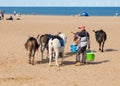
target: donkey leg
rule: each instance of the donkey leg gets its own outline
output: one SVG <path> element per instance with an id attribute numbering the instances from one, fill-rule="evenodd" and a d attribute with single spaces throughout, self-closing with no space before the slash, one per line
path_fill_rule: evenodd
<path id="1" fill-rule="evenodd" d="M 51 66 L 52 54 L 48 55 L 50 56 L 49 59 L 49 66 Z"/>
<path id="2" fill-rule="evenodd" d="M 99 44 L 99 51 L 101 51 L 101 41 Z"/>
<path id="3" fill-rule="evenodd" d="M 61 59 L 61 66 L 63 64 L 63 60 L 64 52 L 59 53 L 62 55 L 60 55 Z"/>
<path id="4" fill-rule="evenodd" d="M 58 62 L 59 52 L 60 51 L 56 51 L 55 62 L 56 60 L 56 65 L 59 66 Z"/>
<path id="5" fill-rule="evenodd" d="M 41 60 L 43 61 L 43 51 L 41 51 L 41 58 L 42 56 Z"/>
<path id="6" fill-rule="evenodd" d="M 32 53 L 32 65 L 36 64 L 34 63 L 35 55 L 36 50 L 33 50 Z"/>
<path id="7" fill-rule="evenodd" d="M 52 51 L 50 47 L 49 49 L 49 66 L 51 66 L 52 55 Z"/>
<path id="8" fill-rule="evenodd" d="M 104 45 L 105 41 L 103 41 L 102 46 L 102 52 L 104 52 Z"/>
<path id="9" fill-rule="evenodd" d="M 48 47 L 47 49 L 47 58 L 48 60 L 49 52 Z"/>
<path id="10" fill-rule="evenodd" d="M 29 52 L 29 64 L 31 64 L 31 56 L 32 52 L 30 50 Z"/>
<path id="11" fill-rule="evenodd" d="M 36 64 L 34 62 L 35 57 L 33 55 L 32 64 L 32 65 Z"/>
<path id="12" fill-rule="evenodd" d="M 48 60 L 49 53 L 48 49 L 47 52 L 47 58 Z"/>
<path id="13" fill-rule="evenodd" d="M 41 54 L 42 60 L 43 62 L 43 55 L 45 48 L 43 46 L 41 49 Z"/>

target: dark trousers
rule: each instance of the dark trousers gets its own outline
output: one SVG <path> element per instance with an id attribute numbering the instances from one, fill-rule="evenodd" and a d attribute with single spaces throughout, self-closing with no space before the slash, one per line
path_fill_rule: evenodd
<path id="1" fill-rule="evenodd" d="M 80 56 L 82 53 L 82 62 L 86 62 L 86 57 L 85 56 L 86 52 L 86 48 L 87 46 L 83 47 L 79 47 L 76 55 L 76 62 L 80 62 Z"/>

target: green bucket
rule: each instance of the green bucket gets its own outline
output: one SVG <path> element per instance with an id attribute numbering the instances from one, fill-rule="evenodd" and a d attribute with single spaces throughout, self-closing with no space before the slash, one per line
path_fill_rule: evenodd
<path id="1" fill-rule="evenodd" d="M 93 52 L 89 50 L 89 51 L 86 52 L 86 60 L 89 61 L 93 61 L 95 56 L 94 57 L 94 53 Z"/>

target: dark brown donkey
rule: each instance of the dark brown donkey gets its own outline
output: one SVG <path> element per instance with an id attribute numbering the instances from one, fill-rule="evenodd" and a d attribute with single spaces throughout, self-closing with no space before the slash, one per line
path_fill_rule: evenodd
<path id="1" fill-rule="evenodd" d="M 35 56 L 34 58 L 37 48 L 38 50 L 39 46 L 36 38 L 32 37 L 31 37 L 26 41 L 25 46 L 26 49 L 29 53 L 29 64 L 35 65 L 34 64 L 34 60 Z M 32 63 L 31 61 L 32 58 Z"/>
<path id="2" fill-rule="evenodd" d="M 40 36 L 39 34 L 37 37 L 38 43 L 40 46 L 41 56 L 43 61 L 43 55 L 45 48 L 47 51 L 47 58 L 48 56 L 48 45 L 49 39 L 53 37 L 53 35 L 49 34 L 44 34 Z"/>
<path id="3" fill-rule="evenodd" d="M 107 38 L 107 34 L 101 29 L 96 31 L 94 29 L 93 32 L 95 32 L 95 36 L 96 40 L 99 44 L 99 49 L 102 53 L 104 50 L 104 44 Z M 102 46 L 102 50 L 101 48 Z"/>

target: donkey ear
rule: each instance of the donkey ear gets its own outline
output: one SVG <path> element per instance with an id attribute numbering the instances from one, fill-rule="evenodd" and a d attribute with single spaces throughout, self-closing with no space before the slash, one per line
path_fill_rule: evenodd
<path id="1" fill-rule="evenodd" d="M 62 33 L 63 32 L 58 32 L 57 36 L 58 35 Z"/>
<path id="2" fill-rule="evenodd" d="M 39 38 L 40 34 L 38 34 L 37 36 L 37 40 Z"/>
<path id="3" fill-rule="evenodd" d="M 29 34 L 28 38 L 32 37 L 30 36 Z"/>
<path id="4" fill-rule="evenodd" d="M 63 32 L 58 32 L 58 34 L 61 34 Z"/>

